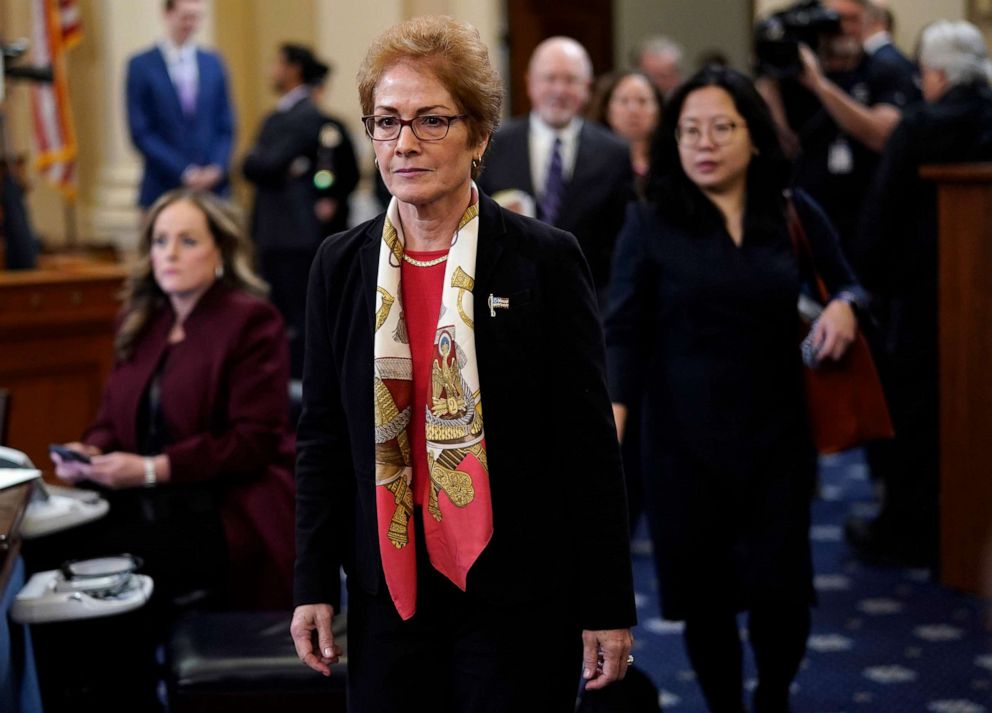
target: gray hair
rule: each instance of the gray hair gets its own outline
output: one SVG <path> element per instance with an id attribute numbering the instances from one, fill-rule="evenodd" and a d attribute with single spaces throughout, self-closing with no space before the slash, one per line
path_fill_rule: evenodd
<path id="1" fill-rule="evenodd" d="M 921 35 L 919 58 L 921 67 L 943 71 L 950 85 L 954 86 L 972 83 L 977 81 L 987 83 L 992 79 L 992 63 L 989 58 L 987 46 L 980 30 L 974 25 L 966 21 L 955 21 L 939 20 L 926 27 Z"/>
<path id="2" fill-rule="evenodd" d="M 630 62 L 632 67 L 639 67 L 641 56 L 647 54 L 667 54 L 671 56 L 680 69 L 683 61 L 684 53 L 682 46 L 673 40 L 663 35 L 654 35 L 643 39 L 635 46 L 630 56 Z"/>

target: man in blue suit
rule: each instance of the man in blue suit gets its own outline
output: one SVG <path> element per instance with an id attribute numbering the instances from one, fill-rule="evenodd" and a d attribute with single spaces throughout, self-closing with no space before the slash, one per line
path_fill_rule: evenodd
<path id="1" fill-rule="evenodd" d="M 226 194 L 228 189 L 228 170 L 234 136 L 234 123 L 223 62 L 217 54 L 197 48 L 192 39 L 201 22 L 204 12 L 204 0 L 164 0 L 166 37 L 156 45 L 129 59 L 126 87 L 128 122 L 133 143 L 144 158 L 145 166 L 139 193 L 139 204 L 146 209 L 164 192 L 180 186 L 184 186 Z"/>

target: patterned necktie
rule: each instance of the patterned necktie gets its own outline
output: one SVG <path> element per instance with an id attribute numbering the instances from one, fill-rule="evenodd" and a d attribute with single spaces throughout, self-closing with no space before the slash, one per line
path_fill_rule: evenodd
<path id="1" fill-rule="evenodd" d="M 176 88 L 183 114 L 189 117 L 195 113 L 196 105 L 196 83 L 193 76 L 193 63 L 196 59 L 186 52 L 181 52 L 177 64 Z"/>
<path id="2" fill-rule="evenodd" d="M 543 222 L 554 225 L 557 219 L 564 191 L 561 149 L 562 142 L 560 138 L 556 136 L 552 148 L 544 190 L 540 202 L 540 218 Z"/>

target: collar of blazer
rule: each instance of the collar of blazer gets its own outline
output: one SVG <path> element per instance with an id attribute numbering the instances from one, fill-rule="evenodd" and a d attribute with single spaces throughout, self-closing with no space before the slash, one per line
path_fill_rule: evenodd
<path id="1" fill-rule="evenodd" d="M 503 252 L 502 238 L 508 231 L 502 208 L 480 190 L 479 199 L 480 205 L 478 243 L 476 259 L 475 287 L 473 291 L 477 304 L 484 304 L 477 296 L 486 294 L 485 287 Z M 378 256 L 385 213 L 368 224 L 365 243 L 359 252 L 370 326 L 374 325 L 374 318 L 376 307 Z"/>

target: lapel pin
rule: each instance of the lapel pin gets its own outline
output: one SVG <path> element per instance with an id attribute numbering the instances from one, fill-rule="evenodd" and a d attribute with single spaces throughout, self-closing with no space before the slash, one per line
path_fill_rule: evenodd
<path id="1" fill-rule="evenodd" d="M 504 297 L 497 297 L 492 294 L 490 294 L 488 298 L 488 304 L 490 311 L 491 317 L 496 317 L 496 309 L 509 309 L 509 299 Z"/>

